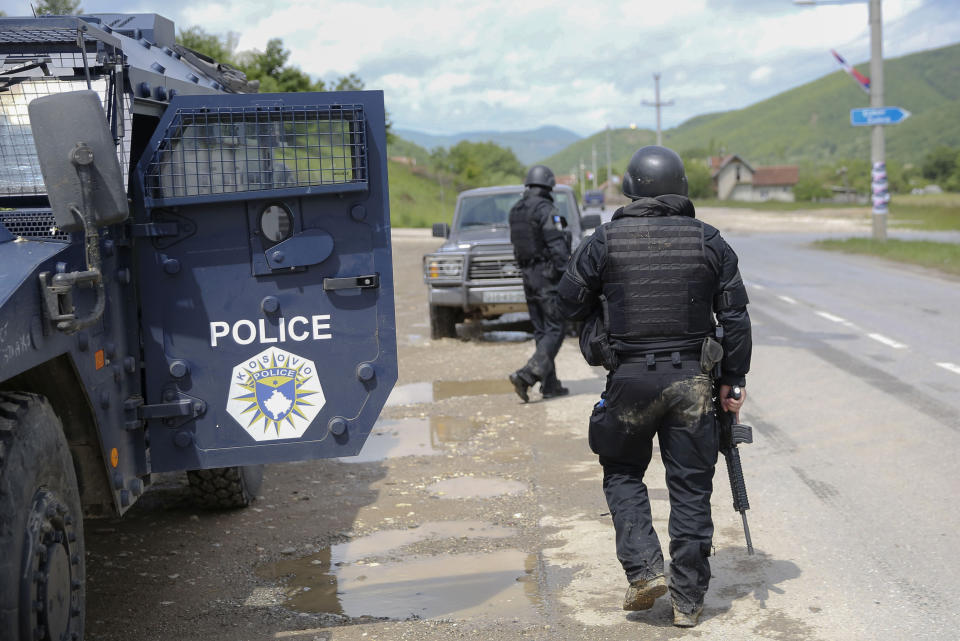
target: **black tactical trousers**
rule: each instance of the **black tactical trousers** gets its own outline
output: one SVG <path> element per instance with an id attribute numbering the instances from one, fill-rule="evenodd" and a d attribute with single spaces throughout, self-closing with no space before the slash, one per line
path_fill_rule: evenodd
<path id="1" fill-rule="evenodd" d="M 616 552 L 629 580 L 646 579 L 663 573 L 664 563 L 659 540 L 653 526 L 649 496 L 643 478 L 651 459 L 654 434 L 658 437 L 661 458 L 665 468 L 670 505 L 669 530 L 670 542 L 670 591 L 681 611 L 690 612 L 703 602 L 710 578 L 709 556 L 713 532 L 710 502 L 713 476 L 718 455 L 718 435 L 711 405 L 711 379 L 701 372 L 699 362 L 685 361 L 678 368 L 671 362 L 658 361 L 652 369 L 645 363 L 625 363 L 609 375 L 603 405 L 598 404 L 591 417 L 589 435 L 591 448 L 599 455 L 604 471 L 603 487 L 616 531 Z"/>
<path id="2" fill-rule="evenodd" d="M 561 386 L 556 376 L 554 360 L 563 342 L 565 334 L 565 319 L 562 314 L 558 303 L 557 282 L 544 277 L 542 266 L 538 265 L 524 270 L 524 287 L 530 318 L 534 328 L 535 351 L 519 373 L 529 385 L 540 380 L 542 391 L 554 391 Z M 532 275 L 526 272 L 536 270 Z"/>

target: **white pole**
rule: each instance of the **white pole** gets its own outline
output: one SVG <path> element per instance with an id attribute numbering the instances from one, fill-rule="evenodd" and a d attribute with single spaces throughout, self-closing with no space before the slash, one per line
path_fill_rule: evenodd
<path id="1" fill-rule="evenodd" d="M 880 108 L 884 106 L 883 60 L 882 51 L 882 27 L 881 0 L 869 0 L 869 17 L 871 44 L 870 75 L 870 106 L 874 108 Z M 885 142 L 883 125 L 874 125 L 872 131 L 871 158 L 873 170 L 878 173 L 881 169 L 885 174 Z M 888 207 L 886 203 L 874 204 L 872 212 L 873 239 L 884 242 L 887 238 L 887 229 Z"/>

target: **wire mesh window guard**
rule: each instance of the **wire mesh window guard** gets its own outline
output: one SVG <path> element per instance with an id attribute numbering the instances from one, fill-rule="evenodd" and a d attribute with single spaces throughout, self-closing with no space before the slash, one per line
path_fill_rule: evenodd
<path id="1" fill-rule="evenodd" d="M 46 193 L 28 117 L 27 105 L 35 98 L 60 93 L 87 89 L 86 80 L 43 75 L 40 70 L 30 70 L 39 77 L 25 77 L 21 75 L 3 75 L 24 66 L 22 59 L 14 55 L 7 55 L 0 66 L 0 195 L 42 195 Z M 63 68 L 82 66 L 81 53 L 48 53 L 41 56 L 51 60 L 50 65 Z M 92 77 L 91 88 L 100 96 L 102 104 L 110 104 L 109 83 L 107 77 Z M 118 147 L 118 156 L 125 177 L 127 175 L 130 139 L 127 135 Z M 126 104 L 122 110 L 127 132 L 130 127 L 130 114 Z M 95 62 L 97 54 L 88 54 L 88 61 Z M 36 54 L 30 54 L 29 58 L 38 58 Z"/>
<path id="2" fill-rule="evenodd" d="M 19 237 L 38 240 L 51 240 L 69 242 L 70 234 L 59 230 L 56 225 L 55 217 L 51 210 L 0 210 L 0 222 L 12 234 Z"/>
<path id="3" fill-rule="evenodd" d="M 313 106 L 191 108 L 178 110 L 148 168 L 145 180 L 147 195 L 156 200 L 163 199 L 317 186 L 367 184 L 368 171 L 364 115 L 361 105 Z"/>

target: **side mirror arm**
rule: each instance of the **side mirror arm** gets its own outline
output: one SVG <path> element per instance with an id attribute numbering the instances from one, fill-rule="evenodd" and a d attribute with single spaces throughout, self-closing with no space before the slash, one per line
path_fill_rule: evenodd
<path id="1" fill-rule="evenodd" d="M 43 272 L 39 275 L 43 297 L 48 318 L 55 323 L 58 330 L 71 334 L 96 323 L 102 316 L 105 309 L 105 292 L 102 277 L 98 230 L 93 216 L 85 211 L 93 201 L 93 179 L 92 174 L 93 150 L 83 142 L 76 145 L 70 154 L 70 159 L 77 171 L 80 183 L 82 199 L 86 205 L 84 210 L 71 204 L 70 211 L 82 224 L 84 230 L 87 270 L 54 274 L 51 283 L 48 272 Z M 81 318 L 77 318 L 72 299 L 72 289 L 78 286 L 95 287 L 97 291 L 94 306 L 90 313 Z"/>

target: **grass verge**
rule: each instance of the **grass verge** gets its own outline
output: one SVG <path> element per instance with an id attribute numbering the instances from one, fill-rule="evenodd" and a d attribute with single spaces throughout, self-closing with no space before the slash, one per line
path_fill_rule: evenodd
<path id="1" fill-rule="evenodd" d="M 448 184 L 441 189 L 440 183 L 404 164 L 389 162 L 388 172 L 390 196 L 391 222 L 392 227 L 429 227 L 435 222 L 451 222 L 457 194 L 456 190 Z"/>
<path id="2" fill-rule="evenodd" d="M 907 241 L 890 239 L 884 243 L 867 238 L 850 238 L 841 240 L 823 240 L 815 242 L 815 246 L 822 249 L 874 256 L 935 269 L 954 275 L 960 275 L 960 244 L 925 241 Z"/>
<path id="3" fill-rule="evenodd" d="M 960 230 L 960 194 L 954 193 L 945 193 L 934 195 L 894 195 L 890 207 L 890 221 L 892 225 L 904 228 L 935 231 L 954 230 Z"/>

